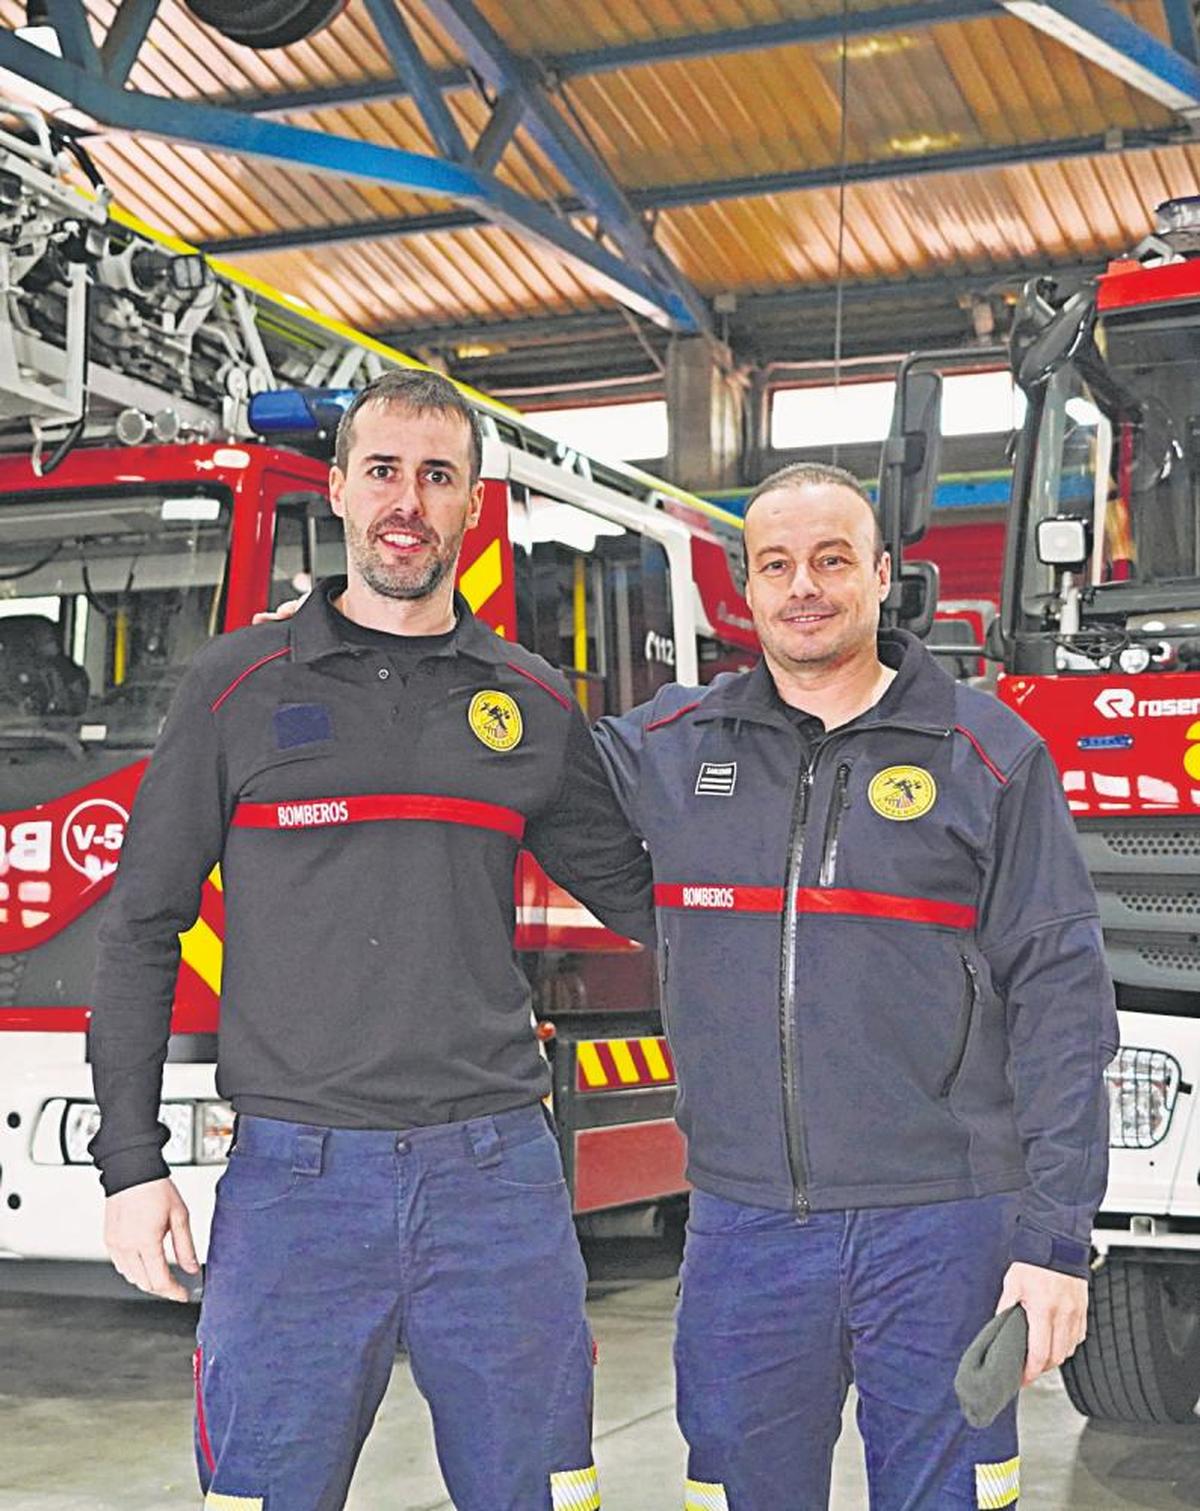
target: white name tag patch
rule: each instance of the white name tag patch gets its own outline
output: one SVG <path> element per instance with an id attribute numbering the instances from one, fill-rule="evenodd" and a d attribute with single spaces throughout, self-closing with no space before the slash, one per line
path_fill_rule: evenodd
<path id="1" fill-rule="evenodd" d="M 702 764 L 699 771 L 695 788 L 696 795 L 710 795 L 727 796 L 732 794 L 735 788 L 737 775 L 737 762 L 713 763 L 706 762 Z"/>

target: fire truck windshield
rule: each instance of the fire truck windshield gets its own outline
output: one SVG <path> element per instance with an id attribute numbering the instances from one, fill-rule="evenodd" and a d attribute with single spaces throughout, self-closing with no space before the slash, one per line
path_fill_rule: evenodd
<path id="1" fill-rule="evenodd" d="M 1048 381 L 1042 405 L 1030 407 L 1035 440 L 1023 528 L 1020 597 L 1024 615 L 1048 626 L 1055 617 L 1060 571 L 1037 560 L 1036 523 L 1047 516 L 1067 514 L 1084 518 L 1091 531 L 1091 556 L 1078 578 L 1083 618 L 1118 620 L 1145 610 L 1200 610 L 1200 304 L 1123 312 L 1100 321 L 1089 356 L 1061 367 Z"/>
<path id="2" fill-rule="evenodd" d="M 153 744 L 172 694 L 190 657 L 221 625 L 231 502 L 221 493 L 164 495 L 162 490 L 103 495 L 26 493 L 0 496 L 0 745 L 6 750 L 64 744 L 145 749 Z"/>

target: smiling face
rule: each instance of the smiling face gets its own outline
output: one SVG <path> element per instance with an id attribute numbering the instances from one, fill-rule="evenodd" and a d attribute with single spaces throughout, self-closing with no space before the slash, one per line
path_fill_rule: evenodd
<path id="1" fill-rule="evenodd" d="M 822 482 L 780 487 L 758 496 L 746 515 L 745 536 L 748 570 L 746 595 L 767 661 L 787 673 L 836 668 L 868 657 L 874 659 L 880 607 L 890 585 L 890 562 L 885 552 L 876 560 L 876 529 L 870 506 L 848 486 Z"/>
<path id="2" fill-rule="evenodd" d="M 471 482 L 471 439 L 468 425 L 458 414 L 413 409 L 394 403 L 368 403 L 356 415 L 345 471 L 334 465 L 330 474 L 330 500 L 334 513 L 344 520 L 350 588 L 360 585 L 381 599 L 406 600 L 427 598 L 452 576 L 465 532 L 479 520 L 484 485 Z"/>

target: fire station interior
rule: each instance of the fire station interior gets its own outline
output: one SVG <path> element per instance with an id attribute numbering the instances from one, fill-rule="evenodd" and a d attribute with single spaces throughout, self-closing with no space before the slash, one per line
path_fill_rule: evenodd
<path id="1" fill-rule="evenodd" d="M 1035 1511 L 1200 1507 L 1200 883 L 1200 0 L 398 0 L 0 0 L 0 1511 L 160 1511 L 195 1505 L 192 1357 L 203 1278 L 184 1305 L 140 1296 L 106 1261 L 102 1193 L 86 1148 L 99 1123 L 88 1071 L 89 972 L 134 790 L 189 661 L 208 642 L 344 570 L 344 541 L 326 492 L 333 428 L 352 391 L 390 367 L 423 364 L 462 385 L 484 425 L 487 543 L 465 545 L 458 585 L 482 620 L 562 670 L 590 720 L 627 711 L 676 678 L 696 685 L 754 665 L 758 647 L 743 594 L 742 517 L 750 489 L 779 467 L 804 460 L 846 467 L 877 501 L 903 587 L 887 601 L 891 621 L 916 628 L 948 673 L 1018 707 L 1049 744 L 1096 893 L 1121 1025 L 1121 1048 L 1107 1070 L 1110 1181 L 1091 1234 L 1088 1341 L 1020 1393 L 1020 1504 Z M 683 1505 L 687 1450 L 676 1420 L 672 1341 L 688 1203 L 685 1144 L 673 1121 L 675 1073 L 655 954 L 612 934 L 524 858 L 515 879 L 515 933 L 589 1282 L 600 1497 L 553 1505 L 667 1511 Z M 235 1126 L 215 1085 L 224 899 L 215 873 L 182 953 L 162 1105 L 167 1158 L 203 1243 Z M 404 1347 L 345 1503 L 353 1511 L 441 1511 L 452 1506 Z M 833 1460 L 834 1511 L 869 1507 L 853 1388 Z M 1015 1492 L 979 1490 L 977 1505 L 1016 1505 Z M 208 1504 L 295 1508 L 222 1495 Z M 798 1486 L 785 1511 L 817 1506 Z"/>

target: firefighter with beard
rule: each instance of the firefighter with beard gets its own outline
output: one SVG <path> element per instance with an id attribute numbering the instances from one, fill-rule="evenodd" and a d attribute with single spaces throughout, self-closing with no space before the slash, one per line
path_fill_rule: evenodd
<path id="1" fill-rule="evenodd" d="M 226 915 L 217 1087 L 237 1111 L 236 1139 L 217 1192 L 196 1355 L 196 1455 L 207 1506 L 331 1511 L 340 1506 L 402 1342 L 432 1415 L 439 1462 L 459 1511 L 600 1506 L 590 1442 L 593 1355 L 584 1309 L 585 1278 L 556 1140 L 542 1108 L 550 1077 L 533 1035 L 528 985 L 513 955 L 513 864 L 523 843 L 555 878 L 620 934 L 653 939 L 648 860 L 613 798 L 583 716 L 561 671 L 481 625 L 453 586 L 460 545 L 483 507 L 479 419 L 451 382 L 428 372 L 390 372 L 361 390 L 340 423 L 329 494 L 346 532 L 348 579 L 320 584 L 295 616 L 221 636 L 192 661 L 140 789 L 101 934 L 89 1046 L 102 1122 L 91 1147 L 107 1194 L 104 1232 L 116 1268 L 143 1291 L 186 1300 L 165 1262 L 166 1237 L 184 1271 L 197 1272 L 186 1207 L 167 1171 L 158 1108 L 182 931 L 193 926 L 205 877 L 220 863 Z"/>

